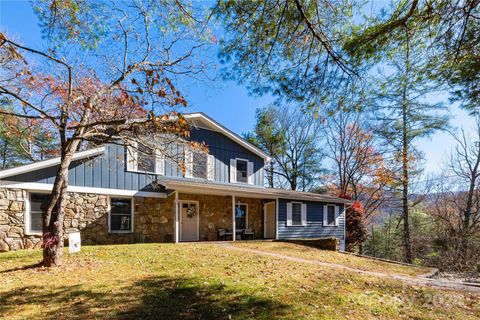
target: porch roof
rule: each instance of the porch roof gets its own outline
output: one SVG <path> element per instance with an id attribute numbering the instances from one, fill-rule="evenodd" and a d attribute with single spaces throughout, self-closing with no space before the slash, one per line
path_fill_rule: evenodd
<path id="1" fill-rule="evenodd" d="M 279 198 L 293 200 L 316 201 L 331 203 L 349 204 L 351 201 L 342 198 L 314 193 L 280 189 L 262 187 L 244 184 L 237 184 L 221 183 L 203 179 L 191 179 L 166 177 L 162 177 L 156 181 L 158 184 L 162 185 L 168 190 L 190 193 L 194 193 L 216 195 L 233 195 L 243 197 L 247 197 L 271 199 L 275 199 Z"/>

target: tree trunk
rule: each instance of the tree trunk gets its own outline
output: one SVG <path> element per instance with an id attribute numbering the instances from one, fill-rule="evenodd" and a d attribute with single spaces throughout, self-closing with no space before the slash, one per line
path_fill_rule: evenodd
<path id="1" fill-rule="evenodd" d="M 67 198 L 68 177 L 68 169 L 73 157 L 73 155 L 79 144 L 78 140 L 68 143 L 66 147 L 62 148 L 61 161 L 59 166 L 46 212 L 42 215 L 43 235 L 43 264 L 45 267 L 60 266 L 62 262 L 64 239 L 64 232 L 63 228 L 65 212 L 65 206 Z"/>
<path id="2" fill-rule="evenodd" d="M 407 124 L 407 104 L 404 100 L 403 107 L 403 119 L 402 150 L 402 207 L 403 229 L 403 239 L 405 254 L 405 259 L 408 263 L 412 263 L 413 259 L 411 245 L 410 233 L 409 218 L 408 190 L 409 186 L 409 170 L 408 147 Z"/>
<path id="3" fill-rule="evenodd" d="M 412 264 L 413 258 L 411 243 L 409 220 L 409 206 L 408 202 L 409 188 L 409 154 L 408 123 L 408 112 L 409 104 L 407 95 L 410 67 L 409 34 L 407 28 L 406 33 L 407 39 L 406 43 L 405 72 L 402 91 L 402 207 L 403 229 L 403 241 L 405 261 Z"/>
<path id="4" fill-rule="evenodd" d="M 270 160 L 269 167 L 270 165 L 270 169 L 268 175 L 268 179 L 269 187 L 272 188 L 274 187 L 274 165 L 273 160 Z"/>

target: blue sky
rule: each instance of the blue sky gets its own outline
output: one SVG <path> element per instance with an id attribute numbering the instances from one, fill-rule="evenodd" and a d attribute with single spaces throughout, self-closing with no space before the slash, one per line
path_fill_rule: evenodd
<path id="1" fill-rule="evenodd" d="M 269 97 L 256 98 L 248 95 L 247 90 L 233 82 L 219 82 L 214 85 L 201 83 L 191 88 L 188 94 L 189 111 L 203 111 L 227 127 L 239 134 L 252 130 L 255 119 L 255 110 L 271 103 L 273 99 Z M 34 48 L 41 48 L 45 45 L 40 35 L 37 18 L 33 12 L 29 1 L 10 1 L 0 0 L 0 30 L 17 37 L 25 44 Z M 440 170 L 442 160 L 446 152 L 450 150 L 454 144 L 452 138 L 446 133 L 438 133 L 430 139 L 422 139 L 417 145 L 424 152 L 426 159 L 425 166 L 426 172 L 432 172 Z M 450 109 L 451 115 L 451 126 L 456 127 L 464 126 L 467 130 L 471 128 L 473 121 L 465 112 L 452 105 Z M 431 99 L 447 101 L 447 94 L 441 94 Z"/>

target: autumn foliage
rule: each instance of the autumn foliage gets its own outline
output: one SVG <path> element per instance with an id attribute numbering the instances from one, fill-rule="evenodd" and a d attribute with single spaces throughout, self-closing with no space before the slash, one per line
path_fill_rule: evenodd
<path id="1" fill-rule="evenodd" d="M 351 205 L 347 206 L 345 211 L 346 217 L 346 251 L 353 251 L 355 247 L 362 243 L 366 240 L 367 236 L 367 232 L 365 220 L 365 211 L 362 205 L 359 201 L 354 201 Z M 352 199 L 348 195 L 342 194 L 338 196 L 345 199 Z"/>

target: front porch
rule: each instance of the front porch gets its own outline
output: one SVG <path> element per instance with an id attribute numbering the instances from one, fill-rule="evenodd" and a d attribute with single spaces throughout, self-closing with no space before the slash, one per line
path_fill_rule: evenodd
<path id="1" fill-rule="evenodd" d="M 171 196 L 173 201 L 174 213 L 174 242 L 203 241 L 215 241 L 222 240 L 219 236 L 219 230 L 226 230 L 227 236 L 230 240 L 261 239 L 274 239 L 276 236 L 276 200 L 272 199 L 235 196 L 236 195 L 214 195 L 208 194 L 188 193 L 175 191 Z"/>

